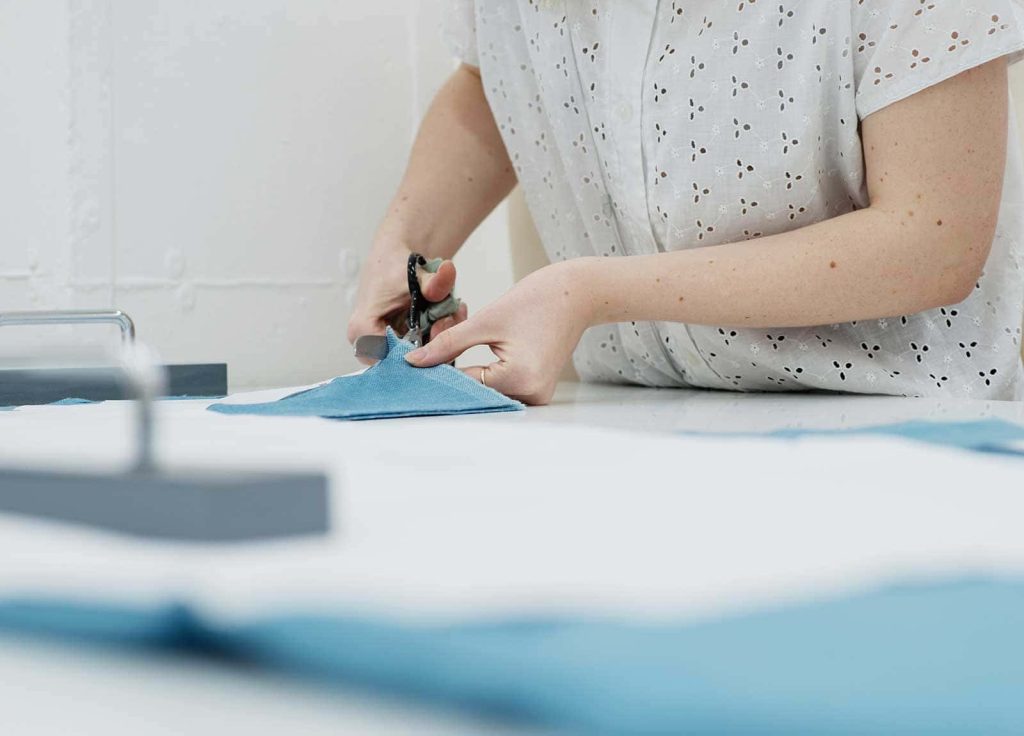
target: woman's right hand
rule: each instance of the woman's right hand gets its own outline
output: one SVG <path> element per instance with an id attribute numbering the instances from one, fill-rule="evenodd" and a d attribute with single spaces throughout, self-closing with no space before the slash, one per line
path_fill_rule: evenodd
<path id="1" fill-rule="evenodd" d="M 401 335 L 406 332 L 410 297 L 408 288 L 407 265 L 411 251 L 403 245 L 391 243 L 377 243 L 371 250 L 362 270 L 353 312 L 348 324 L 347 336 L 350 344 L 363 335 L 382 335 L 389 325 Z M 421 273 L 420 280 L 422 293 L 429 302 L 441 302 L 450 295 L 455 285 L 456 269 L 452 261 L 445 261 L 435 274 Z M 456 314 L 442 319 L 435 323 L 431 331 L 432 337 L 465 320 L 469 312 L 463 303 Z"/>

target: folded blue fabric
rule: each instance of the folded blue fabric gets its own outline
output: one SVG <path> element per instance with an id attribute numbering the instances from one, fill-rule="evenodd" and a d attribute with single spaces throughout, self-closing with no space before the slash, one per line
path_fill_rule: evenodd
<path id="1" fill-rule="evenodd" d="M 96 403 L 102 403 L 91 400 L 71 397 L 52 402 L 50 406 L 65 406 L 84 405 Z"/>
<path id="2" fill-rule="evenodd" d="M 719 437 L 770 437 L 792 439 L 819 436 L 860 436 L 869 435 L 898 437 L 926 443 L 980 452 L 1014 455 L 1024 455 L 1024 451 L 1011 445 L 1024 441 L 1024 427 L 1010 422 L 998 419 L 986 419 L 977 421 L 947 422 L 914 421 L 865 427 L 838 429 L 816 429 L 794 428 L 765 433 L 723 433 L 689 432 L 683 434 Z"/>
<path id="3" fill-rule="evenodd" d="M 325 682 L 361 686 L 474 711 L 497 712 L 562 731 L 605 734 L 714 734 L 907 736 L 911 734 L 1019 736 L 1024 730 L 1024 582 L 975 580 L 885 589 L 831 601 L 792 606 L 701 623 L 648 625 L 592 620 L 514 620 L 443 626 L 300 614 L 237 623 L 206 619 L 200 610 L 182 606 L 137 608 L 38 601 L 0 603 L 0 630 L 61 636 L 115 645 L 162 646 L 232 655 L 242 663 L 261 664 Z"/>
<path id="4" fill-rule="evenodd" d="M 49 406 L 70 406 L 85 405 L 97 403 L 104 403 L 101 401 L 70 397 L 49 403 Z M 184 401 L 201 400 L 208 401 L 214 399 L 220 399 L 225 398 L 222 396 L 170 396 L 166 397 L 160 397 L 158 401 Z M 8 406 L 6 407 L 0 407 L 0 412 L 17 410 L 17 406 Z"/>
<path id="5" fill-rule="evenodd" d="M 389 329 L 387 336 L 389 351 L 385 359 L 358 375 L 338 378 L 323 386 L 297 393 L 275 402 L 260 404 L 216 404 L 208 408 L 212 411 L 228 414 L 283 416 L 314 416 L 337 419 L 361 420 L 406 417 L 473 414 L 522 410 L 522 404 L 480 384 L 453 367 L 444 365 L 428 368 L 414 368 L 403 358 L 412 348 L 410 344 L 397 338 Z"/>
<path id="6" fill-rule="evenodd" d="M 203 401 L 218 400 L 226 397 L 223 395 L 199 396 L 189 395 L 182 395 L 178 396 L 163 396 L 157 400 L 162 401 L 173 402 L 178 401 Z"/>

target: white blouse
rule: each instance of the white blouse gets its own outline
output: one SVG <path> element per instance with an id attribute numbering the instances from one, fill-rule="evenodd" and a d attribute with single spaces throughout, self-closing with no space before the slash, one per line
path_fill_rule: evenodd
<path id="1" fill-rule="evenodd" d="M 481 69 L 486 94 L 550 259 L 647 254 L 741 241 L 801 228 L 869 205 L 858 122 L 882 108 L 973 67 L 1024 50 L 1024 5 L 1014 0 L 452 0 L 446 34 L 459 57 Z M 735 329 L 673 323 L 629 323 L 589 329 L 574 354 L 582 378 L 660 386 L 693 386 L 747 391 L 828 390 L 865 393 L 1005 399 L 1024 398 L 1020 350 L 1024 280 L 1021 237 L 1024 230 L 1022 168 L 1014 131 L 997 234 L 987 266 L 972 295 L 961 304 L 907 316 L 801 329 Z"/>

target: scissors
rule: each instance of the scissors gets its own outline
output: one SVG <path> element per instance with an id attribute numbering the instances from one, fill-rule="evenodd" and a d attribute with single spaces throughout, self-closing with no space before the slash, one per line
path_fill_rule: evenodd
<path id="1" fill-rule="evenodd" d="M 426 299 L 421 290 L 419 279 L 421 270 L 427 273 L 436 273 L 444 259 L 428 260 L 418 253 L 411 253 L 407 262 L 407 276 L 410 299 L 410 306 L 407 318 L 407 330 L 404 339 L 416 348 L 429 343 L 432 326 L 439 320 L 456 313 L 461 303 L 453 294 L 440 302 L 431 302 Z M 383 359 L 389 354 L 386 337 L 378 335 L 363 335 L 355 341 L 355 356 L 378 361 Z"/>

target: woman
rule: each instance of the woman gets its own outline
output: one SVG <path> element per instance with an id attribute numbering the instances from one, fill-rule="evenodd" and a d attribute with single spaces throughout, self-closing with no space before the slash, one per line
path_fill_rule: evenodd
<path id="1" fill-rule="evenodd" d="M 380 332 L 407 303 L 404 264 L 410 250 L 449 259 L 484 216 L 519 182 L 552 262 L 472 317 L 463 312 L 435 327 L 435 340 L 408 358 L 417 367 L 448 362 L 473 345 L 490 345 L 499 361 L 466 373 L 504 393 L 532 403 L 545 403 L 571 354 L 582 379 L 751 391 L 831 390 L 862 393 L 1012 399 L 1024 396 L 1020 343 L 1024 280 L 1022 256 L 1021 164 L 1015 149 L 1008 152 L 1007 66 L 1024 46 L 1024 5 L 1016 0 L 461 0 L 450 11 L 450 34 L 463 63 L 437 96 L 415 144 L 408 171 L 365 266 L 349 337 Z M 452 288 L 456 272 L 449 262 L 424 287 L 428 299 L 441 300 Z"/>

